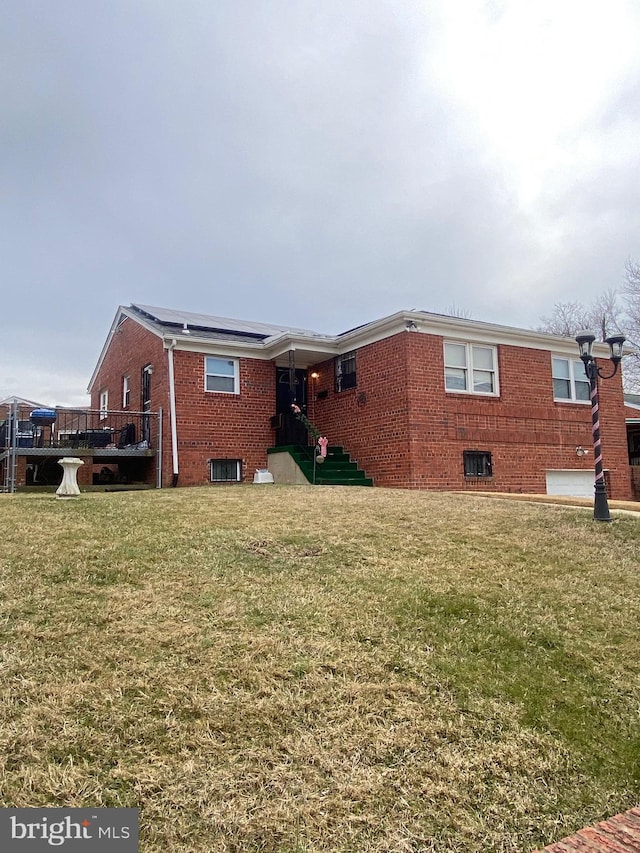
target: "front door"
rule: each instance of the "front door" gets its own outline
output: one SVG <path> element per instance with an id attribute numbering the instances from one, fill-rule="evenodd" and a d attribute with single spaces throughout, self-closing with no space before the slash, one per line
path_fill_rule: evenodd
<path id="1" fill-rule="evenodd" d="M 307 372 L 303 369 L 296 369 L 293 387 L 291 385 L 291 377 L 289 368 L 276 367 L 276 409 L 278 425 L 276 429 L 276 446 L 291 445 L 308 445 L 308 439 L 306 427 L 297 419 L 292 411 L 292 405 L 296 403 L 306 415 L 307 397 Z"/>

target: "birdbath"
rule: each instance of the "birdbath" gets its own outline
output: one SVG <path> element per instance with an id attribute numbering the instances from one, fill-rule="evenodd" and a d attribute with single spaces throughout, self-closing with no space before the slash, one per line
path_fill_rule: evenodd
<path id="1" fill-rule="evenodd" d="M 63 478 L 61 483 L 56 492 L 57 498 L 69 498 L 77 496 L 81 493 L 77 483 L 77 472 L 79 467 L 84 464 L 83 460 L 76 457 L 65 457 L 58 460 L 63 469 Z"/>

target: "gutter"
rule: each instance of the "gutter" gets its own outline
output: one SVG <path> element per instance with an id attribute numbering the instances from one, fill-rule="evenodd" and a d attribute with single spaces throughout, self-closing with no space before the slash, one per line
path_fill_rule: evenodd
<path id="1" fill-rule="evenodd" d="M 176 339 L 173 339 L 167 350 L 168 354 L 169 395 L 171 436 L 172 456 L 172 487 L 176 487 L 178 482 L 179 472 L 178 449 L 176 412 L 175 393 L 175 385 L 174 366 L 173 351 L 177 343 Z"/>

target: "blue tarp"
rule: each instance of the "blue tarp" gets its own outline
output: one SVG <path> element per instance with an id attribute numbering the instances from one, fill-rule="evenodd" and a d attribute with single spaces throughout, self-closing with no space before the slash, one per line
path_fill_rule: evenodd
<path id="1" fill-rule="evenodd" d="M 43 423 L 50 424 L 55 422 L 57 417 L 55 409 L 42 409 L 37 409 L 32 411 L 30 415 L 30 420 L 34 423 Z"/>

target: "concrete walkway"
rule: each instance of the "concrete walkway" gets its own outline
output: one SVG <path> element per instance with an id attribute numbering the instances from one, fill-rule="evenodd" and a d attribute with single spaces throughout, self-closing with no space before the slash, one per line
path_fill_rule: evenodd
<path id="1" fill-rule="evenodd" d="M 589 509 L 593 510 L 593 499 L 562 496 L 553 496 L 541 494 L 534 494 L 510 493 L 466 490 L 457 492 L 457 494 L 473 495 L 481 497 L 539 503 L 544 503 L 552 505 Z M 612 514 L 640 516 L 640 502 L 634 501 L 620 501 L 608 499 L 608 505 Z"/>
<path id="2" fill-rule="evenodd" d="M 577 850 L 583 853 L 640 853 L 640 806 L 599 823 L 592 827 L 585 828 L 574 835 L 548 846 L 537 853 L 572 853 Z"/>

